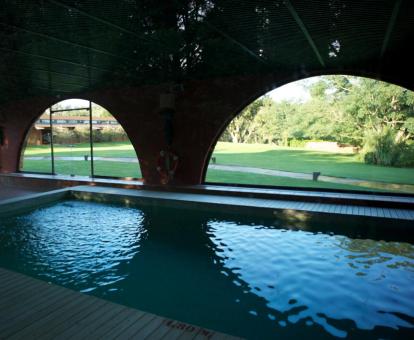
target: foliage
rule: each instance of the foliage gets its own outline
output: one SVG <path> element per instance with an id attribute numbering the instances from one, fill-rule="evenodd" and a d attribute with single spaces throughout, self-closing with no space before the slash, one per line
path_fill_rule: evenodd
<path id="1" fill-rule="evenodd" d="M 293 139 L 289 140 L 289 145 L 287 146 L 294 148 L 303 148 L 305 147 L 307 143 L 312 142 L 323 142 L 323 140 L 311 139 Z"/>
<path id="2" fill-rule="evenodd" d="M 263 143 L 287 146 L 304 146 L 298 141 L 315 140 L 334 141 L 340 143 L 349 144 L 363 149 L 362 157 L 370 164 L 381 164 L 406 165 L 414 162 L 409 159 L 410 155 L 407 143 L 414 139 L 414 93 L 392 84 L 365 78 L 337 75 L 319 77 L 317 82 L 306 82 L 305 88 L 309 91 L 311 98 L 305 102 L 275 102 L 269 97 L 263 97 L 252 103 L 238 116 L 230 123 L 221 140 L 236 143 Z"/>
<path id="3" fill-rule="evenodd" d="M 108 128 L 99 130 L 94 130 L 93 134 L 94 142 L 116 142 L 129 141 L 129 139 L 122 127 L 117 126 L 119 127 Z"/>
<path id="4" fill-rule="evenodd" d="M 255 116 L 256 116 L 259 110 L 263 105 L 263 99 L 258 99 L 249 105 L 236 117 L 231 121 L 226 130 L 231 139 L 232 143 L 244 143 L 249 141 L 252 134 L 255 130 L 256 124 Z"/>
<path id="5" fill-rule="evenodd" d="M 368 164 L 391 166 L 399 165 L 403 154 L 405 150 L 405 144 L 397 139 L 395 131 L 389 128 L 385 128 L 378 131 L 374 130 L 367 132 L 364 141 L 364 146 L 362 150 L 362 154 L 364 161 Z"/>
<path id="6" fill-rule="evenodd" d="M 56 126 L 53 137 L 54 143 L 59 144 L 68 144 L 89 143 L 89 127 L 78 127 L 74 129 L 60 128 Z M 129 141 L 128 137 L 122 127 L 117 126 L 117 127 L 106 128 L 99 130 L 93 130 L 93 142 L 116 142 Z"/>

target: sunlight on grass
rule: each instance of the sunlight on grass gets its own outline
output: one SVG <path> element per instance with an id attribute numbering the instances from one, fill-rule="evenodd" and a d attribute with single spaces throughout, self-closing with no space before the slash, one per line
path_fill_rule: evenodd
<path id="1" fill-rule="evenodd" d="M 209 170 L 206 178 L 206 182 L 241 184 L 260 185 L 283 186 L 299 187 L 322 188 L 336 189 L 357 190 L 371 190 L 373 189 L 363 187 L 343 184 L 328 183 L 290 178 L 275 176 L 264 175 L 236 172 L 232 172 L 216 170 Z"/>
<path id="2" fill-rule="evenodd" d="M 218 142 L 213 155 L 216 159 L 216 164 L 246 166 L 268 169 L 305 173 L 321 172 L 323 175 L 364 180 L 406 184 L 414 184 L 414 168 L 404 168 L 369 165 L 362 162 L 357 154 L 347 153 L 336 153 L 308 150 L 301 148 L 291 148 L 279 147 L 266 144 L 238 144 Z"/>
<path id="3" fill-rule="evenodd" d="M 138 164 L 99 161 L 94 161 L 95 169 L 95 175 L 101 176 L 124 177 L 141 178 L 142 176 Z M 90 176 L 90 162 L 86 161 L 55 161 L 56 174 L 70 175 L 72 174 L 82 176 Z M 24 163 L 24 171 L 44 173 L 50 173 L 51 169 L 50 161 L 38 160 L 26 160 Z"/>
<path id="4" fill-rule="evenodd" d="M 130 143 L 94 143 L 94 153 L 98 154 L 102 156 L 113 157 L 136 157 L 135 151 L 133 147 Z M 76 144 L 72 147 L 66 144 L 64 145 L 54 145 L 54 152 L 55 156 L 81 156 L 90 152 L 90 147 L 88 143 L 81 144 Z M 50 155 L 50 146 L 33 146 L 27 147 L 24 153 L 24 157 L 31 156 L 45 156 Z"/>

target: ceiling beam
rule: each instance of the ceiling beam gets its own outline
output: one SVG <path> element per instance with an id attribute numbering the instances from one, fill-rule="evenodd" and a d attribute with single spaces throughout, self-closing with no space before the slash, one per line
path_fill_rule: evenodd
<path id="1" fill-rule="evenodd" d="M 107 69 L 90 65 L 88 65 L 76 62 L 63 59 L 46 56 L 17 50 L 0 47 L 0 50 L 13 53 L 18 54 L 29 56 L 42 59 L 58 62 L 81 67 L 87 69 L 94 69 L 96 70 L 105 72 L 119 76 L 124 74 L 119 74 Z M 131 77 L 130 75 L 125 74 L 126 77 Z M 138 78 L 134 77 L 133 78 L 137 79 Z"/>
<path id="2" fill-rule="evenodd" d="M 72 74 L 62 72 L 45 70 L 45 69 L 32 68 L 28 67 L 19 67 L 19 69 L 25 69 L 32 72 L 45 73 L 49 74 L 54 75 L 69 77 L 78 78 L 82 79 L 89 80 L 89 78 L 88 76 Z"/>
<path id="3" fill-rule="evenodd" d="M 58 89 L 56 89 L 38 86 L 34 86 L 30 88 L 32 89 L 36 89 L 44 91 L 48 93 L 52 92 L 63 93 L 69 93 L 73 94 L 78 92 L 64 90 Z"/>
<path id="4" fill-rule="evenodd" d="M 381 50 L 380 57 L 382 58 L 384 55 L 387 49 L 391 35 L 393 31 L 395 25 L 396 19 L 398 15 L 402 1 L 403 0 L 397 0 L 394 5 L 393 9 L 387 28 L 384 38 Z"/>
<path id="5" fill-rule="evenodd" d="M 51 40 L 79 48 L 85 49 L 94 52 L 109 56 L 114 58 L 126 60 L 134 63 L 138 62 L 136 60 L 118 55 L 102 50 L 70 41 L 62 39 L 46 34 L 38 32 L 37 32 L 13 25 L 8 24 L 6 23 L 0 22 L 0 25 L 2 25 L 33 35 L 43 38 Z"/>
<path id="6" fill-rule="evenodd" d="M 206 20 L 202 21 L 212 29 L 233 43 L 238 46 L 245 52 L 260 62 L 267 65 L 267 64 L 266 60 L 255 53 L 250 49 L 226 33 L 210 23 Z"/>
<path id="7" fill-rule="evenodd" d="M 54 83 L 57 85 L 67 86 L 76 87 L 88 87 L 88 83 L 82 83 L 84 84 L 78 83 L 63 82 L 50 78 L 52 79 L 45 79 L 29 76 L 10 75 L 6 75 L 5 78 L 9 78 L 18 79 L 27 82 L 27 81 L 38 82 L 47 82 Z"/>
<path id="8" fill-rule="evenodd" d="M 10 69 L 17 70 L 26 70 L 27 72 L 40 73 L 44 73 L 54 75 L 62 76 L 66 77 L 70 77 L 88 80 L 88 76 L 67 73 L 63 72 L 55 71 L 49 71 L 44 69 L 27 67 L 28 66 L 18 66 L 18 67 L 14 65 L 7 65 L 7 69 L 10 70 Z"/>
<path id="9" fill-rule="evenodd" d="M 141 40 L 154 40 L 151 36 L 145 37 L 141 36 L 135 32 L 118 25 L 106 20 L 93 15 L 78 8 L 74 6 L 71 6 L 56 0 L 45 0 L 48 2 L 71 11 L 75 11 L 84 16 L 90 19 L 105 25 L 112 28 L 128 34 L 133 35 Z"/>
<path id="10" fill-rule="evenodd" d="M 305 36 L 305 37 L 315 54 L 318 60 L 322 67 L 325 67 L 325 63 L 321 55 L 305 25 L 297 12 L 289 0 L 285 0 L 284 3 L 287 8 L 294 19 L 302 31 Z"/>

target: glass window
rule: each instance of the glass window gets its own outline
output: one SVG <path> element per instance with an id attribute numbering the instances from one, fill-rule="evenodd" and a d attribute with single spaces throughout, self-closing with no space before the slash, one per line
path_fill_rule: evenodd
<path id="1" fill-rule="evenodd" d="M 47 110 L 32 126 L 27 136 L 21 159 L 21 171 L 53 174 L 51 173 L 75 176 L 89 176 L 131 178 L 142 178 L 138 160 L 134 149 L 125 131 L 115 118 L 104 108 L 94 103 L 85 100 L 71 99 L 57 103 Z"/>
<path id="2" fill-rule="evenodd" d="M 405 89 L 388 83 L 360 77 L 336 75 L 309 78 L 280 87 L 253 102 L 231 121 L 219 139 L 212 155 L 206 176 L 207 182 L 290 187 L 397 192 L 414 193 L 414 93 Z"/>

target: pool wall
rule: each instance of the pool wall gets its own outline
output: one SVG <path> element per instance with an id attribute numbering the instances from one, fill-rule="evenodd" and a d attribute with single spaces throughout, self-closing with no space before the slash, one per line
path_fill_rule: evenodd
<path id="1" fill-rule="evenodd" d="M 50 191 L 43 193 L 38 193 L 27 195 L 20 197 L 3 200 L 0 204 L 0 217 L 13 215 L 22 213 L 36 209 L 40 207 L 46 206 L 54 203 L 60 200 L 70 197 L 70 189 L 59 189 L 57 190 Z"/>

